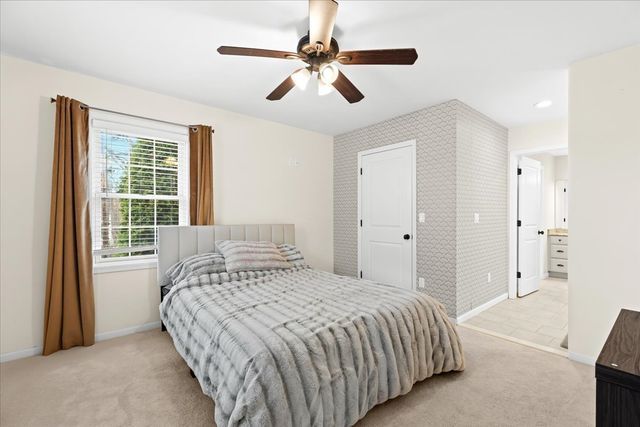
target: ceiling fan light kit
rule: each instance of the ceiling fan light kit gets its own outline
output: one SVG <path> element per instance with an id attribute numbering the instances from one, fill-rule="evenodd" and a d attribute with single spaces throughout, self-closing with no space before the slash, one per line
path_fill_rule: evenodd
<path id="1" fill-rule="evenodd" d="M 297 70 L 288 77 L 267 96 L 268 100 L 279 100 L 295 86 L 305 90 L 313 72 L 318 73 L 318 95 L 326 95 L 335 89 L 350 103 L 357 103 L 365 97 L 338 68 L 336 62 L 345 65 L 414 65 L 418 55 L 415 49 L 395 49 L 344 51 L 340 51 L 337 42 L 332 36 L 339 4 L 334 0 L 309 0 L 309 33 L 300 39 L 297 46 L 297 52 L 291 52 L 241 47 L 222 46 L 217 49 L 219 53 L 225 55 L 233 55 L 276 58 L 294 60 L 301 60 L 306 63 L 307 67 Z"/>
<path id="2" fill-rule="evenodd" d="M 308 66 L 307 68 L 302 68 L 294 72 L 291 76 L 296 86 L 302 90 L 305 90 L 311 77 L 311 72 Z"/>
<path id="3" fill-rule="evenodd" d="M 319 96 L 323 96 L 328 94 L 331 93 L 334 89 L 333 85 L 329 83 L 327 83 L 322 79 L 320 75 L 319 75 L 317 80 L 318 82 L 318 94 Z"/>
<path id="4" fill-rule="evenodd" d="M 334 83 L 338 76 L 338 70 L 337 66 L 332 62 L 322 64 L 319 68 L 319 75 L 321 79 L 324 83 L 329 84 L 329 85 Z"/>

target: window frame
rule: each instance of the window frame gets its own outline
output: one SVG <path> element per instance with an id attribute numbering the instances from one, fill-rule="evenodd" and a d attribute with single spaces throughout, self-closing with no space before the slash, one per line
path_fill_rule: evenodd
<path id="1" fill-rule="evenodd" d="M 178 220 L 178 225 L 189 225 L 189 168 L 190 164 L 189 155 L 189 129 L 182 126 L 100 110 L 90 110 L 89 117 L 89 164 L 88 168 L 89 182 L 89 194 L 90 226 L 92 238 L 92 261 L 94 274 L 122 271 L 157 268 L 157 253 L 152 255 L 136 255 L 125 258 L 101 259 L 94 246 L 93 241 L 94 236 L 102 236 L 101 214 L 95 215 L 96 209 L 101 212 L 102 200 L 109 197 L 110 193 L 103 193 L 95 190 L 94 170 L 96 166 L 95 150 L 97 146 L 96 142 L 97 132 L 106 130 L 136 137 L 177 143 L 179 151 L 181 145 L 184 152 L 182 157 L 184 164 L 182 169 L 178 163 L 178 196 L 168 200 L 178 200 L 179 207 Z M 166 196 L 154 195 L 150 197 L 135 198 L 137 200 L 167 200 Z M 130 201 L 134 198 L 123 197 Z M 158 227 L 156 217 L 156 225 L 150 227 Z"/>

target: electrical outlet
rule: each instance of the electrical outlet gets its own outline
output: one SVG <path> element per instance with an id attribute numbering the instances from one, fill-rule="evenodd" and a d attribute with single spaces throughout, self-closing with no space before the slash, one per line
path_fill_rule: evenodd
<path id="1" fill-rule="evenodd" d="M 421 212 L 418 216 L 418 220 L 420 223 L 424 223 L 426 219 L 426 217 L 425 213 Z"/>
<path id="2" fill-rule="evenodd" d="M 418 280 L 418 287 L 422 289 L 425 288 L 425 279 L 421 277 Z"/>
<path id="3" fill-rule="evenodd" d="M 474 223 L 476 223 L 476 224 L 480 222 L 480 217 L 479 213 L 474 213 Z"/>
<path id="4" fill-rule="evenodd" d="M 296 158 L 292 158 L 294 157 L 290 158 L 289 159 L 288 163 L 289 167 L 299 167 L 300 165 L 300 161 Z"/>
<path id="5" fill-rule="evenodd" d="M 491 273 L 489 273 L 491 272 L 487 273 L 487 282 L 490 283 L 491 281 Z"/>

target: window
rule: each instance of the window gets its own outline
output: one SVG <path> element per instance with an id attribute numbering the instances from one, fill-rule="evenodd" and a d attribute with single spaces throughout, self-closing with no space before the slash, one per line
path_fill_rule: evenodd
<path id="1" fill-rule="evenodd" d="M 91 111 L 91 120 L 91 209 L 92 235 L 94 261 L 94 268 L 107 270 L 130 268 L 135 265 L 146 265 L 155 261 L 157 253 L 157 228 L 163 225 L 188 225 L 188 130 L 182 127 L 110 113 Z"/>

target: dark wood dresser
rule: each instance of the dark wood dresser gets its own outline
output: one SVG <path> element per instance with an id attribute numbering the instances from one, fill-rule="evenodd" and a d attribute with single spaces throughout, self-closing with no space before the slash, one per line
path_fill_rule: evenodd
<path id="1" fill-rule="evenodd" d="M 622 309 L 596 362 L 595 371 L 597 381 L 596 390 L 596 426 L 640 426 L 640 312 Z"/>

